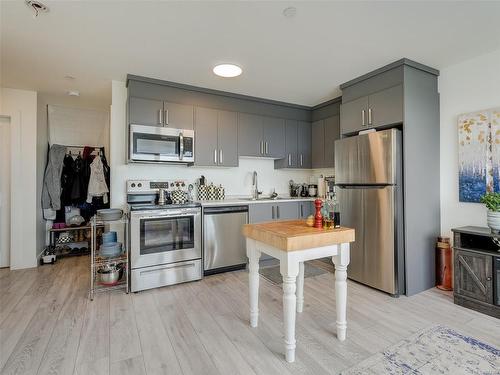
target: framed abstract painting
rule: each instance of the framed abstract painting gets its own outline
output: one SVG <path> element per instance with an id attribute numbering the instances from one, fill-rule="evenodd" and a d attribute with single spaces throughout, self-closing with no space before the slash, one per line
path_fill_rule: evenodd
<path id="1" fill-rule="evenodd" d="M 481 196 L 488 192 L 500 192 L 500 108 L 495 108 L 487 110 L 464 114 L 458 116 L 459 165 L 459 202 L 480 202 Z"/>

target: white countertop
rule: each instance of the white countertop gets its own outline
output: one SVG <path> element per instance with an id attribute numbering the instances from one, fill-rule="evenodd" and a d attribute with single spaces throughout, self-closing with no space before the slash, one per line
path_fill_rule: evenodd
<path id="1" fill-rule="evenodd" d="M 258 204 L 265 203 L 280 203 L 304 201 L 313 201 L 318 198 L 312 197 L 280 197 L 279 199 L 263 198 L 259 198 L 259 200 L 252 200 L 246 196 L 246 198 L 240 197 L 228 197 L 223 200 L 197 200 L 194 202 L 200 203 L 203 207 L 214 206 L 242 205 Z"/>

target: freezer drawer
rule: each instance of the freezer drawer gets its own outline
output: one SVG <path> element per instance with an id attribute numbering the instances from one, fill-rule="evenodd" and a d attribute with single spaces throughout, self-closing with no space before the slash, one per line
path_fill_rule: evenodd
<path id="1" fill-rule="evenodd" d="M 403 250 L 400 246 L 399 230 L 398 199 L 398 186 L 389 186 L 340 187 L 339 192 L 342 225 L 356 229 L 356 241 L 351 244 L 351 259 L 348 269 L 348 277 L 359 282 L 392 294 L 402 294 L 402 286 L 398 278 L 402 277 L 402 263 Z"/>
<path id="2" fill-rule="evenodd" d="M 201 259 L 200 259 L 183 262 L 173 263 L 156 266 L 140 268 L 131 270 L 131 291 L 134 292 L 164 286 L 176 284 L 184 282 L 198 280 L 202 278 L 202 268 Z"/>
<path id="3" fill-rule="evenodd" d="M 214 270 L 239 267 L 244 267 L 247 263 L 245 239 L 241 232 L 243 225 L 248 223 L 248 206 L 240 209 L 229 207 L 220 210 L 212 209 L 205 209 L 203 217 L 203 248 L 204 270 L 205 274 L 213 273 Z"/>

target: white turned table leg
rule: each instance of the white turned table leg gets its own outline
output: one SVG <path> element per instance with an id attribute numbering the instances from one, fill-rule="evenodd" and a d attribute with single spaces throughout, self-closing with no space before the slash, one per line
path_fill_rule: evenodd
<path id="1" fill-rule="evenodd" d="M 259 250 L 257 249 L 253 240 L 247 240 L 247 256 L 249 260 L 249 293 L 250 315 L 250 323 L 251 327 L 258 327 L 258 319 L 259 311 L 258 307 L 259 291 L 259 259 L 261 254 Z"/>
<path id="2" fill-rule="evenodd" d="M 347 267 L 349 263 L 349 243 L 345 243 L 338 245 L 338 255 L 332 257 L 332 260 L 335 265 L 335 280 L 336 302 L 336 312 L 337 316 L 336 321 L 337 333 L 337 337 L 340 341 L 344 341 L 346 337 L 347 321 L 346 317 L 347 305 Z"/>
<path id="3" fill-rule="evenodd" d="M 304 262 L 300 262 L 299 265 L 299 271 L 296 284 L 297 284 L 297 312 L 301 313 L 303 311 L 304 297 L 303 293 L 304 285 Z"/>
<path id="4" fill-rule="evenodd" d="M 283 308 L 284 314 L 285 344 L 285 356 L 287 362 L 295 362 L 295 350 L 296 346 L 295 333 L 296 305 L 296 282 L 299 269 L 298 261 L 293 263 L 281 260 L 280 270 L 283 280 Z"/>

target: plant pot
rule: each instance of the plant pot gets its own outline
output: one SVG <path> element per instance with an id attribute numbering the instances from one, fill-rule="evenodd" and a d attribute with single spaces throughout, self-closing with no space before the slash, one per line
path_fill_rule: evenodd
<path id="1" fill-rule="evenodd" d="M 487 215 L 487 224 L 493 233 L 500 233 L 500 211 L 494 211 L 488 210 Z"/>

